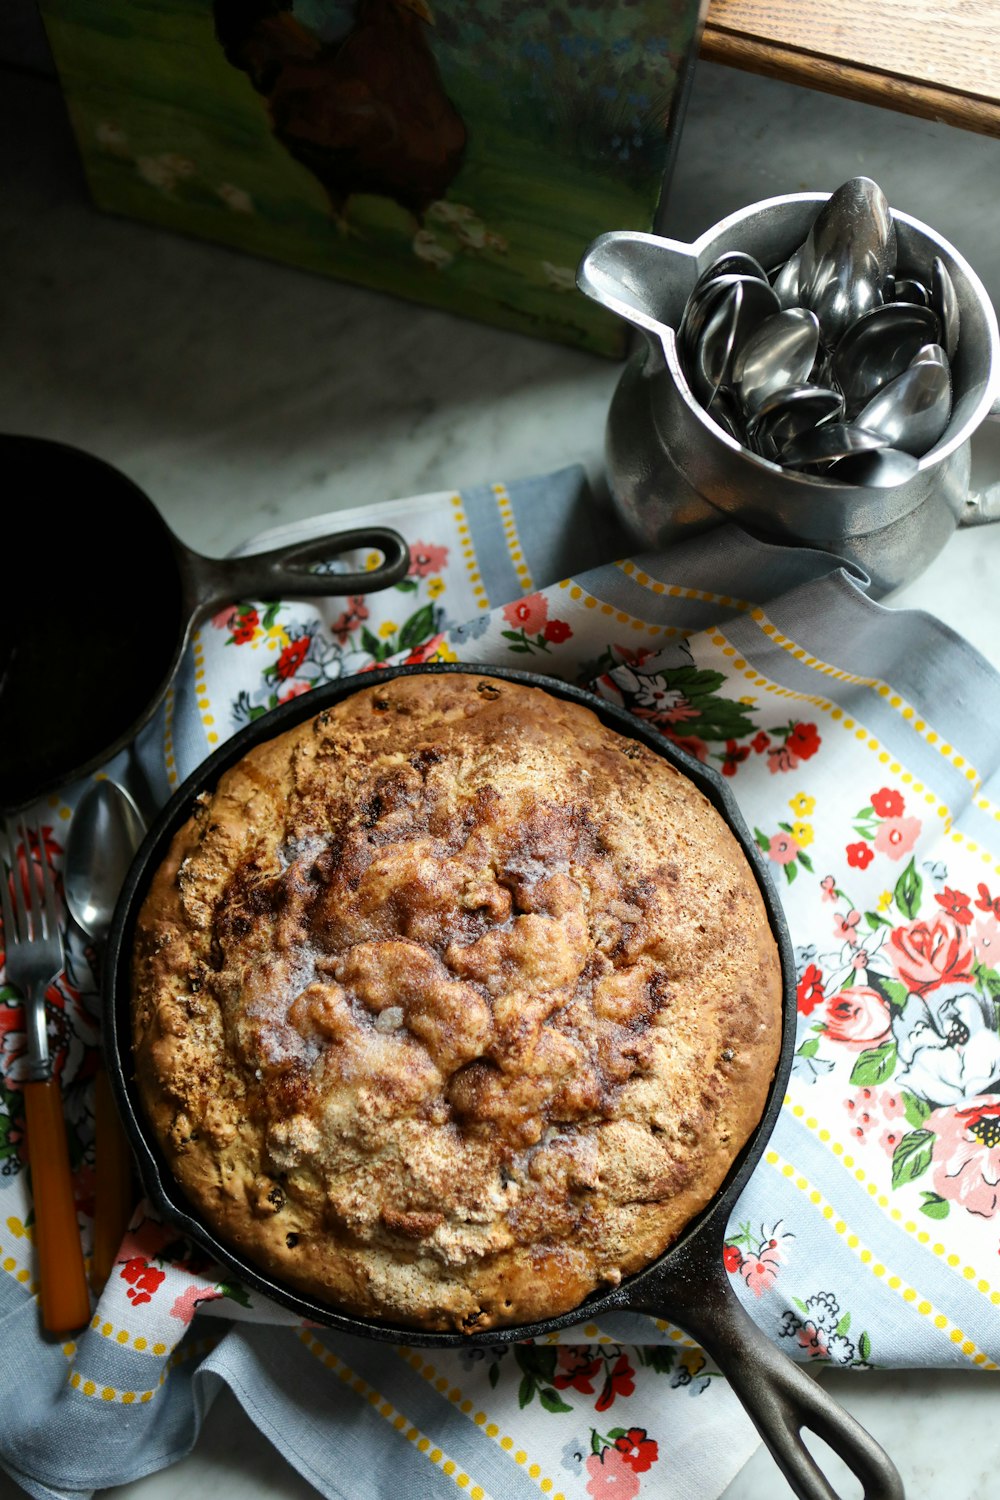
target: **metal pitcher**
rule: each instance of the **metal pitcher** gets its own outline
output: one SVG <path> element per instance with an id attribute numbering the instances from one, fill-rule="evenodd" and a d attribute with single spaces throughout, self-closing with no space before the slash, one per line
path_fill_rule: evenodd
<path id="1" fill-rule="evenodd" d="M 1000 484 L 981 496 L 970 492 L 971 436 L 988 415 L 1000 416 L 1000 337 L 996 314 L 982 283 L 958 251 L 929 226 L 894 210 L 900 268 L 930 284 L 933 259 L 940 255 L 953 280 L 960 311 L 960 336 L 952 367 L 954 399 L 950 423 L 938 443 L 921 459 L 914 477 L 891 488 L 876 488 L 790 471 L 748 450 L 715 423 L 693 394 L 679 359 L 676 332 L 688 297 L 699 275 L 727 250 L 746 250 L 765 267 L 779 266 L 800 247 L 827 193 L 787 194 L 756 202 L 720 221 L 691 244 L 641 232 L 623 231 L 601 234 L 583 255 L 576 278 L 580 291 L 632 324 L 644 337 L 628 361 L 611 400 L 606 427 L 606 460 L 610 493 L 621 518 L 640 544 L 655 550 L 694 532 L 731 520 L 769 540 L 822 549 L 860 566 L 870 577 L 872 597 L 884 595 L 922 572 L 957 528 L 1000 519 Z"/>

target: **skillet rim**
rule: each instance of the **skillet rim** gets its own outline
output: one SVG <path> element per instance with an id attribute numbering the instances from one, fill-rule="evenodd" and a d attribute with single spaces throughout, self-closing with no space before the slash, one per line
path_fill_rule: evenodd
<path id="1" fill-rule="evenodd" d="M 501 665 L 458 662 L 413 664 L 373 668 L 318 687 L 270 711 L 237 731 L 201 763 L 172 794 L 150 827 L 123 884 L 108 937 L 102 991 L 102 1026 L 106 1066 L 120 1117 L 134 1153 L 144 1191 L 163 1218 L 251 1289 L 311 1323 L 379 1341 L 422 1347 L 475 1347 L 530 1339 L 616 1311 L 648 1312 L 653 1304 L 669 1315 L 671 1268 L 686 1252 L 719 1249 L 727 1216 L 767 1146 L 782 1106 L 795 1047 L 796 987 L 794 956 L 786 918 L 767 866 L 723 777 L 632 714 L 587 689 L 554 677 Z M 548 1319 L 475 1331 L 427 1330 L 353 1314 L 282 1285 L 216 1236 L 188 1202 L 146 1125 L 132 1071 L 130 958 L 132 941 L 141 903 L 172 838 L 190 814 L 196 798 L 252 748 L 296 726 L 357 691 L 402 676 L 446 673 L 493 677 L 541 689 L 590 709 L 610 728 L 646 744 L 694 782 L 724 818 L 741 847 L 758 884 L 778 950 L 782 976 L 782 1040 L 764 1111 L 716 1193 L 660 1256 L 610 1290 L 593 1294 L 574 1308 Z M 702 1271 L 706 1283 L 719 1279 L 721 1254 Z"/>

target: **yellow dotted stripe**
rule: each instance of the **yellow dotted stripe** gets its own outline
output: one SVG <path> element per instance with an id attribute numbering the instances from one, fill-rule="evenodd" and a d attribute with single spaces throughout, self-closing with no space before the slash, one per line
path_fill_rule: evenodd
<path id="1" fill-rule="evenodd" d="M 37 1296 L 39 1289 L 38 1283 L 32 1280 L 32 1271 L 19 1257 L 14 1246 L 7 1244 L 0 1244 L 0 1268 L 21 1285 L 33 1296 Z M 17 1236 L 30 1240 L 23 1227 L 20 1227 L 20 1235 L 12 1225 L 18 1221 L 7 1220 L 8 1226 Z"/>
<path id="2" fill-rule="evenodd" d="M 90 1322 L 90 1328 L 123 1347 L 128 1346 L 140 1352 L 148 1353 L 157 1358 L 167 1355 L 172 1347 L 163 1342 L 156 1341 L 151 1343 L 144 1335 L 133 1335 L 126 1330 L 115 1326 L 112 1322 L 95 1313 Z"/>
<path id="3" fill-rule="evenodd" d="M 898 1275 L 889 1270 L 849 1227 L 826 1197 L 773 1148 L 765 1152 L 764 1161 L 794 1183 L 795 1187 L 804 1193 L 865 1267 L 922 1316 L 929 1319 L 938 1330 L 948 1332 L 950 1339 L 973 1364 L 987 1370 L 997 1370 L 998 1366 L 959 1328 L 945 1314 Z"/>
<path id="4" fill-rule="evenodd" d="M 498 1425 L 489 1419 L 488 1412 L 474 1409 L 474 1405 L 446 1375 L 440 1374 L 433 1364 L 424 1360 L 420 1352 L 403 1345 L 394 1351 L 408 1363 L 466 1416 L 470 1416 L 476 1425 L 504 1451 L 509 1453 L 537 1484 L 542 1492 L 553 1500 L 565 1500 L 560 1491 L 554 1491 L 553 1481 L 543 1474 L 539 1464 L 530 1460 L 527 1452 L 518 1446 L 512 1437 L 502 1433 Z"/>
<path id="5" fill-rule="evenodd" d="M 48 798 L 48 805 L 54 817 L 64 822 L 69 820 L 72 815 L 72 809 L 55 793 Z M 107 779 L 105 775 L 102 773 L 95 776 L 95 780 Z"/>
<path id="6" fill-rule="evenodd" d="M 639 632 L 644 632 L 650 636 L 667 638 L 690 635 L 692 632 L 669 626 L 660 625 L 635 617 L 611 604 L 601 600 L 586 591 L 571 578 L 559 581 L 558 588 L 568 592 L 571 600 L 587 609 L 597 610 L 604 616 L 615 619 L 617 623 Z"/>
<path id="7" fill-rule="evenodd" d="M 179 779 L 177 770 L 173 734 L 175 703 L 175 693 L 172 685 L 168 688 L 165 700 L 164 761 L 169 783 L 173 789 L 177 786 Z"/>
<path id="8" fill-rule="evenodd" d="M 879 1186 L 862 1167 L 858 1166 L 853 1155 L 854 1147 L 836 1140 L 830 1130 L 800 1104 L 791 1104 L 791 1096 L 786 1096 L 785 1103 L 791 1106 L 791 1113 L 802 1122 L 860 1183 L 867 1184 L 867 1191 L 880 1207 L 889 1211 L 889 1216 L 922 1246 L 930 1245 L 933 1253 L 971 1284 L 995 1306 L 1000 1306 L 1000 1292 L 972 1266 L 963 1263 L 962 1258 L 939 1242 L 931 1243 L 933 1238 L 930 1232 L 908 1217 L 897 1207 L 891 1206 L 889 1197 L 879 1190 Z"/>
<path id="9" fill-rule="evenodd" d="M 877 757 L 879 764 L 902 781 L 915 796 L 922 797 L 925 803 L 933 808 L 942 822 L 942 831 L 951 841 L 977 857 L 1000 876 L 1000 866 L 996 855 L 953 827 L 950 808 L 900 764 L 870 731 L 829 700 L 817 695 L 803 693 L 777 685 L 746 662 L 721 632 L 713 632 L 709 638 L 731 662 L 732 670 L 743 675 L 750 683 L 776 697 L 807 703 L 824 713 L 840 728 Z M 977 780 L 977 773 L 969 766 L 964 774 L 972 780 Z M 966 763 L 960 755 L 957 760 Z M 986 799 L 976 799 L 985 804 Z"/>
<path id="10" fill-rule="evenodd" d="M 489 600 L 483 585 L 477 557 L 471 538 L 471 533 L 460 495 L 456 493 L 451 495 L 453 515 L 468 576 L 478 609 L 485 610 L 490 607 Z"/>
<path id="11" fill-rule="evenodd" d="M 962 771 L 966 778 L 978 788 L 982 779 L 976 769 L 919 716 L 916 710 L 886 682 L 876 678 L 859 676 L 847 672 L 815 657 L 791 639 L 783 635 L 759 607 L 752 610 L 750 616 L 772 643 L 820 674 L 838 681 L 869 688 L 886 700 L 891 708 L 897 712 L 926 743 L 958 770 Z"/>
<path id="12" fill-rule="evenodd" d="M 195 693 L 200 719 L 205 730 L 207 743 L 212 746 L 218 745 L 219 735 L 215 727 L 215 720 L 207 690 L 203 639 L 200 631 L 196 631 L 193 637 L 193 655 L 195 671 Z M 272 641 L 272 646 L 277 643 Z"/>
<path id="13" fill-rule="evenodd" d="M 154 1387 L 143 1390 L 123 1389 L 96 1381 L 77 1369 L 72 1369 L 67 1378 L 69 1385 L 83 1396 L 98 1399 L 110 1404 L 115 1403 L 127 1406 L 134 1404 L 149 1404 L 164 1384 L 171 1370 L 187 1360 L 202 1357 L 213 1349 L 218 1342 L 218 1338 L 209 1337 L 181 1349 L 177 1349 L 166 1363 Z M 71 1343 L 63 1346 L 63 1352 L 70 1357 L 76 1352 L 76 1345 Z"/>
<path id="14" fill-rule="evenodd" d="M 507 548 L 523 592 L 528 593 L 532 591 L 534 586 L 529 570 L 526 564 L 514 517 L 509 493 L 501 483 L 492 484 L 492 490 L 497 503 Z"/>
<path id="15" fill-rule="evenodd" d="M 987 798 L 983 796 L 978 796 L 973 799 L 975 807 L 991 816 L 994 820 L 1000 823 L 1000 806 L 992 802 Z"/>
<path id="16" fill-rule="evenodd" d="M 682 598 L 715 604 L 721 607 L 731 608 L 744 613 L 751 611 L 754 606 L 748 601 L 714 593 L 666 583 L 651 578 L 630 560 L 618 560 L 615 565 L 635 583 L 655 595 L 673 598 Z"/>
<path id="17" fill-rule="evenodd" d="M 378 1391 L 352 1370 L 342 1359 L 327 1348 L 306 1329 L 301 1329 L 298 1335 L 303 1344 L 315 1358 L 361 1396 L 397 1431 L 401 1433 L 433 1464 L 454 1481 L 457 1487 L 468 1494 L 472 1500 L 486 1500 L 485 1491 L 452 1459 Z"/>

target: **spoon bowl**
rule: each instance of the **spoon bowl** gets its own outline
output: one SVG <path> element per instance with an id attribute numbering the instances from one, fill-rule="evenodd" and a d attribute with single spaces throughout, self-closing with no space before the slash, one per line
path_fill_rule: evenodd
<path id="1" fill-rule="evenodd" d="M 814 313 L 804 308 L 790 308 L 769 316 L 738 346 L 733 363 L 732 377 L 736 392 L 752 415 L 774 391 L 805 382 L 813 367 L 819 343 L 819 323 Z"/>
<path id="2" fill-rule="evenodd" d="M 896 237 L 890 207 L 882 189 L 870 178 L 860 176 L 848 180 L 834 192 L 818 212 L 802 245 L 799 278 L 799 297 L 802 304 L 816 313 L 826 340 L 834 344 L 850 324 L 867 311 L 883 303 L 883 288 L 888 274 L 894 273 Z"/>
<path id="3" fill-rule="evenodd" d="M 83 795 L 74 812 L 66 845 L 63 881 L 67 907 L 76 924 L 96 942 L 103 943 L 107 937 L 118 896 L 135 854 L 144 837 L 145 823 L 131 796 L 117 783 L 109 779 L 95 780 Z"/>
<path id="4" fill-rule="evenodd" d="M 880 389 L 857 415 L 856 424 L 888 437 L 890 446 L 919 458 L 935 445 L 947 427 L 952 407 L 952 385 L 949 368 L 934 361 L 926 360 L 912 365 Z"/>
<path id="5" fill-rule="evenodd" d="M 940 326 L 937 316 L 930 308 L 909 302 L 893 302 L 874 308 L 854 322 L 842 336 L 832 356 L 831 370 L 838 387 L 843 391 L 848 411 L 857 412 L 870 401 L 879 390 L 907 368 L 921 347 L 937 340 Z"/>

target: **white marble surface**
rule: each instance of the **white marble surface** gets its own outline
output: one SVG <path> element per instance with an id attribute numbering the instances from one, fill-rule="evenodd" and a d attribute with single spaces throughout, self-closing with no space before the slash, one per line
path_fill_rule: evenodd
<path id="1" fill-rule="evenodd" d="M 223 554 L 245 536 L 281 521 L 409 493 L 537 472 L 579 459 L 600 482 L 603 422 L 619 367 L 586 355 L 528 340 L 98 214 L 90 208 L 56 85 L 25 69 L 0 71 L 0 263 L 5 299 L 0 325 L 0 427 L 75 443 L 118 465 L 148 492 L 183 542 L 209 554 Z M 893 204 L 936 226 L 966 254 L 1000 305 L 1000 236 L 996 219 L 1000 142 L 704 65 L 695 80 L 665 230 L 688 239 L 730 210 L 773 193 L 834 186 L 860 171 L 877 178 Z M 829 1375 L 826 1385 L 884 1443 L 904 1474 L 909 1500 L 984 1500 L 996 1490 L 998 1376 L 910 1372 Z M 171 1469 L 115 1491 L 121 1500 L 207 1500 L 216 1494 L 300 1500 L 314 1492 L 277 1457 L 227 1395 L 213 1408 L 194 1454 Z M 885 603 L 930 610 L 1000 666 L 1000 525 L 955 535 L 925 574 Z M 772 1500 L 788 1491 L 763 1449 L 732 1484 L 725 1500 Z M 1000 428 L 984 428 L 973 447 L 977 482 L 1000 477 Z M 0 26 L 0 58 L 21 36 Z M 21 1493 L 0 1474 L 0 1500 Z"/>

